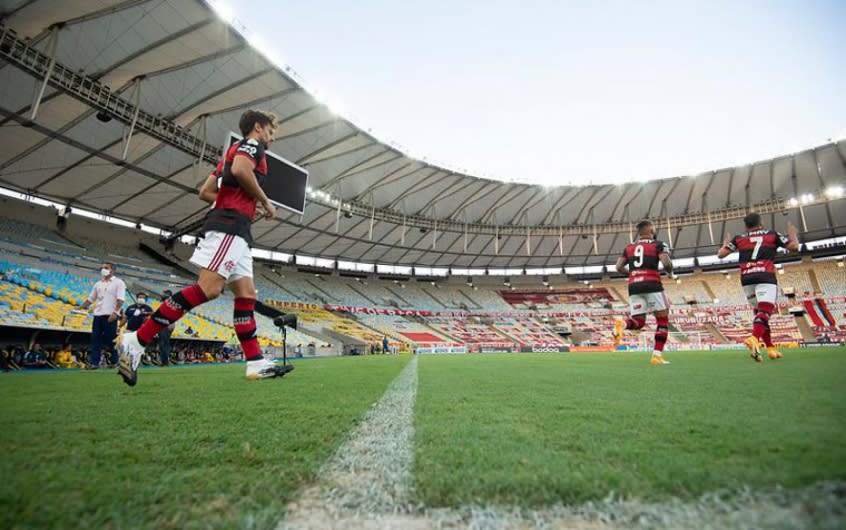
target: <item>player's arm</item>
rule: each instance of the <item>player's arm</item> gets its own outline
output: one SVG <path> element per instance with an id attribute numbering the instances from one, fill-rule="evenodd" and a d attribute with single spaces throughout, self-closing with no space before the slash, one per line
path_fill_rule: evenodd
<path id="1" fill-rule="evenodd" d="M 217 175 L 214 173 L 210 173 L 200 189 L 199 194 L 200 199 L 208 203 L 212 203 L 216 202 L 218 189 L 217 186 Z"/>
<path id="2" fill-rule="evenodd" d="M 736 250 L 736 245 L 733 239 L 726 238 L 721 248 L 719 249 L 717 254 L 718 258 L 723 259 Z"/>
<path id="3" fill-rule="evenodd" d="M 671 257 L 671 248 L 664 242 L 659 242 L 657 249 L 658 257 L 660 262 L 663 266 L 666 274 L 672 276 L 673 272 L 673 265 Z"/>
<path id="4" fill-rule="evenodd" d="M 627 275 L 628 271 L 626 265 L 627 260 L 623 256 L 619 256 L 616 263 L 615 268 L 617 272 L 623 275 Z"/>
<path id="5" fill-rule="evenodd" d="M 273 217 L 269 215 L 271 211 L 275 213 L 275 209 L 267 197 L 264 191 L 259 185 L 254 173 L 254 169 L 256 164 L 254 159 L 247 155 L 238 152 L 234 158 L 231 169 L 232 175 L 246 193 L 257 200 L 265 209 L 268 213 L 268 217 Z"/>
<path id="6" fill-rule="evenodd" d="M 798 232 L 796 228 L 792 223 L 793 222 L 788 221 L 787 228 L 788 237 L 789 241 L 783 246 L 790 251 L 798 251 L 800 247 L 798 236 Z"/>
<path id="7" fill-rule="evenodd" d="M 660 254 L 659 255 L 659 259 L 663 266 L 665 271 L 668 275 L 672 275 L 673 271 L 673 265 L 672 260 L 669 254 L 665 252 Z"/>

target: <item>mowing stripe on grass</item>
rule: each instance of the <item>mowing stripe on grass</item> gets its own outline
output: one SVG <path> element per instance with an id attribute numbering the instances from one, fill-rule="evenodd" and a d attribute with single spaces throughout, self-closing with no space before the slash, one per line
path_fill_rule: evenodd
<path id="1" fill-rule="evenodd" d="M 414 445 L 414 407 L 417 390 L 417 357 L 414 357 L 390 385 L 379 401 L 371 408 L 362 421 L 323 469 L 318 484 L 307 488 L 298 500 L 290 505 L 286 519 L 280 526 L 284 529 L 319 528 L 364 528 L 409 527 L 403 516 L 419 509 L 411 501 L 413 449 Z"/>

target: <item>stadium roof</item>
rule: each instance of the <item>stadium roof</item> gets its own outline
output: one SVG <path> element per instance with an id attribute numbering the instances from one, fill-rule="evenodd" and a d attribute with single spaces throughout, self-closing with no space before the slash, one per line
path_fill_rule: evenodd
<path id="1" fill-rule="evenodd" d="M 470 267 L 536 267 L 611 263 L 630 235 L 631 223 L 648 216 L 659 221 L 662 238 L 671 241 L 678 257 L 709 253 L 727 232 L 740 229 L 737 220 L 750 206 L 767 214 L 767 223 L 783 230 L 785 212 L 814 239 L 846 234 L 846 211 L 842 197 L 846 179 L 846 140 L 782 157 L 687 177 L 612 185 L 544 187 L 482 179 L 415 159 L 334 113 L 304 88 L 291 71 L 255 50 L 245 37 L 200 0 L 3 0 L 0 69 L 0 186 L 177 231 L 203 216 L 206 206 L 195 194 L 217 157 L 226 132 L 235 128 L 239 114 L 247 108 L 269 109 L 280 116 L 280 127 L 272 150 L 309 170 L 312 190 L 304 217 L 282 211 L 277 221 L 258 221 L 253 230 L 258 247 L 284 252 L 375 263 Z"/>

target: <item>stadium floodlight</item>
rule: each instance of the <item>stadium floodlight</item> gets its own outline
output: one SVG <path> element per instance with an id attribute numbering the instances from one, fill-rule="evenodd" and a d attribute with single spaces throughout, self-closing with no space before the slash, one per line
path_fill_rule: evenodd
<path id="1" fill-rule="evenodd" d="M 342 117 L 346 114 L 346 110 L 345 106 L 333 98 L 329 98 L 324 95 L 320 99 L 321 102 L 332 115 L 336 117 Z"/>
<path id="2" fill-rule="evenodd" d="M 791 198 L 790 197 L 789 202 L 790 206 L 794 207 L 798 206 L 799 202 L 795 197 Z"/>
<path id="3" fill-rule="evenodd" d="M 803 194 L 800 198 L 800 202 L 803 204 L 809 204 L 814 201 L 814 196 L 809 193 L 805 193 L 807 194 Z"/>
<path id="4" fill-rule="evenodd" d="M 218 16 L 222 20 L 228 23 L 232 21 L 235 17 L 235 12 L 234 8 L 225 1 L 221 0 L 213 0 L 210 4 L 213 10 Z"/>
<path id="5" fill-rule="evenodd" d="M 830 199 L 835 199 L 840 198 L 844 196 L 844 186 L 831 186 L 825 190 L 825 195 Z"/>

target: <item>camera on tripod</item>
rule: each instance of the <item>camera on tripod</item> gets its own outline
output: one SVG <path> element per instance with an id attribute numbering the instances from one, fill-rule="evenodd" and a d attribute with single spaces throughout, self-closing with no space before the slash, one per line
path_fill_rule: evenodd
<path id="1" fill-rule="evenodd" d="M 283 365 L 287 365 L 287 328 L 289 327 L 295 330 L 297 329 L 297 315 L 290 313 L 281 313 L 273 318 L 273 322 L 280 330 L 282 334 L 283 352 Z"/>
<path id="2" fill-rule="evenodd" d="M 273 321 L 274 325 L 280 328 L 289 327 L 296 330 L 297 328 L 297 315 L 289 313 L 284 313 L 280 315 L 275 317 Z"/>

